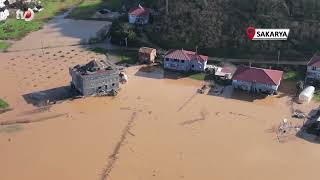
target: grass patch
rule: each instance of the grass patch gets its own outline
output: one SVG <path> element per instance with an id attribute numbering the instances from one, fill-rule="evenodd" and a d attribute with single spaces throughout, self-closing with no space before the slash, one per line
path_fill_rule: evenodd
<path id="1" fill-rule="evenodd" d="M 0 41 L 0 52 L 3 51 L 5 51 L 9 46 L 9 44 L 4 41 Z"/>
<path id="2" fill-rule="evenodd" d="M 0 39 L 3 40 L 14 39 L 18 39 L 24 36 L 28 33 L 32 31 L 35 31 L 41 28 L 42 23 L 38 21 L 25 22 L 27 21 L 12 19 L 10 19 L 5 22 L 1 24 L 0 25 Z"/>
<path id="3" fill-rule="evenodd" d="M 92 51 L 96 53 L 102 54 L 106 54 L 108 51 L 106 49 L 98 47 L 93 47 L 95 48 L 90 48 L 90 51 Z"/>
<path id="4" fill-rule="evenodd" d="M 118 11 L 121 7 L 123 0 L 107 0 L 109 1 L 101 0 L 86 0 L 80 4 L 70 13 L 68 17 L 76 19 L 89 19 L 94 15 L 97 10 L 105 8 L 110 10 L 113 11 Z"/>
<path id="5" fill-rule="evenodd" d="M 313 99 L 318 102 L 320 102 L 320 90 L 319 89 L 315 91 Z"/>
<path id="6" fill-rule="evenodd" d="M 40 12 L 35 14 L 35 18 L 31 21 L 27 22 L 23 20 L 18 20 L 13 17 L 8 19 L 4 22 L 0 22 L 0 40 L 17 39 L 19 39 L 23 37 L 30 32 L 35 31 L 40 29 L 42 25 L 58 13 L 62 11 L 67 9 L 73 5 L 78 3 L 82 0 L 45 0 L 41 2 L 44 7 L 44 10 Z"/>
<path id="7" fill-rule="evenodd" d="M 90 48 L 90 50 L 96 53 L 104 54 L 109 58 L 107 59 L 114 60 L 112 61 L 117 63 L 115 64 L 135 64 L 137 61 L 138 57 L 138 53 L 137 51 L 121 49 L 115 50 L 109 50 L 99 47 L 93 47 L 95 48 Z"/>
<path id="8" fill-rule="evenodd" d="M 197 73 L 195 74 L 193 73 L 187 76 L 192 79 L 197 80 L 203 81 L 205 79 L 206 75 L 203 73 Z"/>
<path id="9" fill-rule="evenodd" d="M 287 71 L 289 72 L 285 72 L 283 76 L 283 80 L 303 80 L 305 75 L 305 73 L 301 71 Z"/>
<path id="10" fill-rule="evenodd" d="M 127 51 L 121 50 L 119 51 L 113 51 L 108 53 L 108 54 L 112 54 L 114 57 L 115 55 L 118 60 L 119 61 L 115 64 L 135 64 L 137 61 L 137 52 L 131 51 Z"/>
<path id="11" fill-rule="evenodd" d="M 6 133 L 13 133 L 18 132 L 24 129 L 23 128 L 21 125 L 10 125 L 8 126 L 0 127 L 0 134 L 1 132 Z"/>
<path id="12" fill-rule="evenodd" d="M 0 109 L 4 109 L 9 107 L 9 104 L 3 100 L 1 98 L 0 101 Z"/>

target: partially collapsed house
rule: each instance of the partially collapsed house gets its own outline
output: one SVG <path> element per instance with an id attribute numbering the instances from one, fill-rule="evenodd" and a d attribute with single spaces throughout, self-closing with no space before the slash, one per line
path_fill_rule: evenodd
<path id="1" fill-rule="evenodd" d="M 72 78 L 71 87 L 75 89 L 83 95 L 85 96 L 100 95 L 116 95 L 119 89 L 119 83 L 120 79 L 119 74 L 120 73 L 116 66 L 105 60 L 96 61 L 98 60 L 93 60 L 88 63 L 83 65 L 77 65 L 73 68 L 69 68 L 69 72 Z"/>
<path id="2" fill-rule="evenodd" d="M 142 63 L 153 63 L 155 62 L 156 54 L 156 49 L 147 47 L 141 47 L 139 50 L 139 62 Z"/>
<path id="3" fill-rule="evenodd" d="M 170 50 L 165 54 L 164 61 L 164 68 L 167 69 L 175 70 L 180 71 L 201 71 L 199 72 L 205 71 L 208 59 L 208 56 L 201 55 L 195 52 L 183 50 Z"/>
<path id="4" fill-rule="evenodd" d="M 232 84 L 234 88 L 236 88 L 247 91 L 268 94 L 275 94 L 277 91 L 282 79 L 283 72 L 278 70 L 265 69 L 261 68 L 243 66 L 239 66 L 233 76 L 232 80 Z"/>

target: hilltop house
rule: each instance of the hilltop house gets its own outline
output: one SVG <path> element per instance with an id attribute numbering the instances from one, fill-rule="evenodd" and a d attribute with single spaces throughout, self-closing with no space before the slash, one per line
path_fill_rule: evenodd
<path id="1" fill-rule="evenodd" d="M 83 95 L 85 96 L 98 95 L 108 95 L 106 94 L 116 95 L 119 88 L 119 83 L 120 79 L 119 75 L 119 71 L 114 65 L 107 61 L 103 60 L 97 61 L 93 60 L 88 63 L 83 65 L 76 65 L 75 67 L 69 68 L 69 72 L 72 78 L 71 85 L 72 88 L 75 89 Z"/>
<path id="2" fill-rule="evenodd" d="M 205 71 L 208 59 L 208 56 L 200 55 L 195 52 L 183 50 L 170 50 L 165 54 L 164 61 L 164 68 L 167 69 L 175 70 L 180 71 Z"/>
<path id="3" fill-rule="evenodd" d="M 156 49 L 147 47 L 141 47 L 139 50 L 139 59 L 140 63 L 153 63 L 155 62 L 156 54 Z"/>
<path id="4" fill-rule="evenodd" d="M 239 66 L 233 76 L 232 80 L 232 84 L 234 88 L 236 88 L 247 91 L 252 92 L 271 94 L 272 94 L 276 93 L 281 82 L 283 73 L 282 71 L 252 67 L 243 66 Z"/>
<path id="5" fill-rule="evenodd" d="M 306 79 L 308 81 L 320 81 L 320 56 L 313 56 L 307 64 L 307 68 Z"/>
<path id="6" fill-rule="evenodd" d="M 149 22 L 149 18 L 150 14 L 149 10 L 145 8 L 140 5 L 137 7 L 135 7 L 129 10 L 128 15 L 128 17 L 129 23 L 134 24 L 139 24 L 143 25 L 148 23 Z"/>

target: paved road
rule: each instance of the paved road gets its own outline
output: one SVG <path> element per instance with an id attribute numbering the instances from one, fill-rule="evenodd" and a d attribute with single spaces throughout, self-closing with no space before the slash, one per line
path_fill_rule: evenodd
<path id="1" fill-rule="evenodd" d="M 57 16 L 44 25 L 40 30 L 33 32 L 29 34 L 25 37 L 18 41 L 13 41 L 11 47 L 7 50 L 12 52 L 14 51 L 33 50 L 37 49 L 55 47 L 70 46 L 82 44 L 87 42 L 90 38 L 95 36 L 98 31 L 103 28 L 107 28 L 111 26 L 111 22 L 105 21 L 80 20 L 66 19 L 65 18 L 71 10 L 70 10 L 62 14 Z"/>
<path id="2" fill-rule="evenodd" d="M 256 64 L 274 64 L 291 65 L 305 65 L 307 64 L 308 60 L 295 61 L 281 60 L 279 62 L 276 60 L 267 60 L 249 59 L 237 59 L 223 58 L 213 57 L 209 57 L 209 61 L 229 62 L 232 63 L 247 63 L 249 64 L 250 62 Z"/>
<path id="3" fill-rule="evenodd" d="M 248 59 L 241 59 L 227 58 L 213 57 L 209 57 L 209 62 L 218 62 L 216 61 L 221 62 L 240 63 L 244 63 L 249 64 L 250 62 L 254 64 L 272 64 L 291 65 L 306 65 L 308 61 L 306 58 L 306 60 L 296 61 L 280 60 L 279 62 L 275 60 L 268 60 Z M 46 49 L 61 47 L 78 46 L 85 48 L 95 47 L 99 47 L 103 48 L 107 50 L 121 50 L 138 51 L 138 48 L 129 48 L 117 46 L 113 45 L 108 42 L 103 42 L 105 43 L 91 44 L 83 45 L 76 43 L 77 44 L 63 45 L 59 45 L 47 47 L 43 48 Z M 34 48 L 32 49 L 23 49 L 15 50 L 9 49 L 8 52 L 14 52 L 25 51 L 41 49 L 42 48 Z M 160 56 L 163 56 L 165 51 L 164 52 L 162 49 L 158 51 Z"/>

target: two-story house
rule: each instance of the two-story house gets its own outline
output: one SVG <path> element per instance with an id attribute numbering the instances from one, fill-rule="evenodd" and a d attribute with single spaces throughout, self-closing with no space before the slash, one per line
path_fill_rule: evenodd
<path id="1" fill-rule="evenodd" d="M 138 24 L 143 25 L 148 24 L 149 20 L 150 13 L 148 9 L 145 8 L 140 5 L 138 6 L 133 8 L 129 10 L 128 15 L 128 19 L 130 24 Z"/>
<path id="2" fill-rule="evenodd" d="M 205 71 L 208 59 L 208 56 L 200 55 L 198 53 L 190 51 L 182 50 L 170 50 L 165 54 L 164 61 L 164 68 L 167 69 L 175 70 L 180 71 Z"/>

